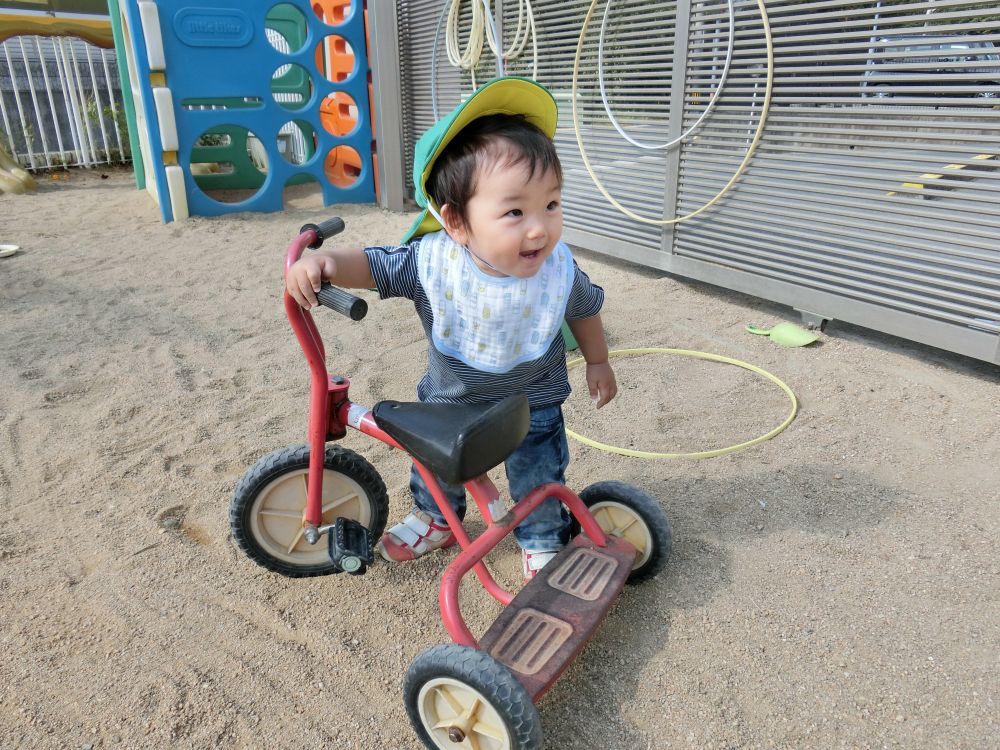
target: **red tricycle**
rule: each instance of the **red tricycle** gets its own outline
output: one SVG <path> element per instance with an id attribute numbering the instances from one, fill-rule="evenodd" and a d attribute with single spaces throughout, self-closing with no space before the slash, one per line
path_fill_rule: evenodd
<path id="1" fill-rule="evenodd" d="M 409 454 L 462 548 L 443 574 L 439 598 L 442 620 L 454 643 L 432 647 L 418 655 L 404 677 L 404 697 L 408 716 L 425 746 L 442 750 L 533 750 L 542 746 L 542 728 L 535 704 L 589 640 L 625 584 L 652 577 L 665 565 L 671 550 L 671 529 L 662 508 L 647 492 L 617 481 L 592 484 L 577 495 L 558 483 L 543 484 L 508 509 L 486 473 L 515 450 L 529 430 L 529 405 L 524 394 L 511 395 L 496 403 L 469 405 L 381 402 L 370 408 L 350 402 L 348 379 L 328 373 L 323 345 L 312 315 L 285 293 L 285 310 L 311 369 L 309 443 L 278 450 L 260 459 L 241 479 L 231 501 L 229 519 L 234 541 L 257 564 L 286 576 L 299 577 L 338 573 L 363 574 L 374 559 L 373 544 L 384 531 L 388 512 L 387 489 L 375 468 L 358 453 L 327 443 L 344 437 L 349 426 Z M 567 546 L 514 595 L 498 585 L 482 559 L 550 495 L 564 503 L 573 517 L 573 538 Z M 459 605 L 459 583 L 473 569 L 486 590 L 506 608 L 478 641 L 464 622 Z M 464 485 L 485 519 L 487 530 L 472 540 L 441 490 L 437 478 Z M 315 248 L 345 228 L 342 219 L 334 218 L 319 224 L 307 224 L 287 249 L 286 273 L 307 247 Z M 320 303 L 358 321 L 368 312 L 365 301 L 326 283 L 318 294 Z"/>

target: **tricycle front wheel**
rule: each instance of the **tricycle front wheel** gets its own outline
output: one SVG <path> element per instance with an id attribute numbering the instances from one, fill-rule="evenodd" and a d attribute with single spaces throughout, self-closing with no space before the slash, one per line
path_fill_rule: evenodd
<path id="1" fill-rule="evenodd" d="M 256 462 L 241 479 L 231 499 L 229 517 L 231 531 L 238 546 L 252 560 L 263 567 L 289 577 L 307 577 L 336 573 L 338 569 L 330 559 L 325 538 L 312 546 L 303 537 L 310 449 L 307 444 L 275 451 Z M 355 452 L 336 446 L 329 446 L 325 449 L 322 500 L 322 524 L 332 524 L 339 517 L 351 518 L 368 528 L 376 540 L 384 530 L 388 513 L 388 498 L 383 480 L 371 464 Z"/>

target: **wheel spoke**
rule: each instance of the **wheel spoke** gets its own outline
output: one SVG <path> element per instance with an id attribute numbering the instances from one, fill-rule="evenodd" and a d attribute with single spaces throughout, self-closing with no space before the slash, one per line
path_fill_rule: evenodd
<path id="1" fill-rule="evenodd" d="M 506 738 L 505 734 L 502 729 L 494 725 L 480 719 L 475 724 L 472 728 L 473 732 L 490 738 L 500 742 L 504 742 Z"/>
<path id="2" fill-rule="evenodd" d="M 325 514 L 330 510 L 344 504 L 349 501 L 358 498 L 358 494 L 356 492 L 352 492 L 337 499 L 333 500 L 322 506 L 322 513 Z"/>
<path id="3" fill-rule="evenodd" d="M 263 508 L 259 511 L 259 515 L 293 519 L 297 521 L 301 520 L 303 514 L 293 511 L 280 510 Z"/>
<path id="4" fill-rule="evenodd" d="M 631 513 L 611 506 L 605 506 L 597 509 L 594 513 L 595 518 L 606 534 L 618 537 L 625 537 L 625 532 L 639 521 L 638 517 Z"/>
<path id="5" fill-rule="evenodd" d="M 626 531 L 636 524 L 640 520 L 636 517 L 632 517 L 624 526 L 617 527 L 614 532 L 620 536 L 624 536 Z"/>
<path id="6" fill-rule="evenodd" d="M 295 549 L 299 542 L 303 538 L 304 529 L 300 528 L 294 537 L 286 550 L 286 554 L 291 554 Z"/>
<path id="7" fill-rule="evenodd" d="M 619 508 L 613 507 L 609 509 L 609 514 L 613 522 L 615 531 L 619 536 L 622 528 L 622 519 L 624 518 L 626 522 L 632 517 L 631 514 Z"/>
<path id="8" fill-rule="evenodd" d="M 463 713 L 461 717 L 463 721 L 470 721 L 476 714 L 480 705 L 480 699 L 475 695 L 470 705 Z"/>
<path id="9" fill-rule="evenodd" d="M 438 688 L 438 693 L 448 704 L 454 713 L 453 718 L 462 716 L 464 708 L 456 696 L 452 695 L 452 691 L 443 685 L 442 687 Z"/>
<path id="10" fill-rule="evenodd" d="M 605 532 L 610 534 L 615 525 L 614 519 L 608 507 L 601 507 L 594 514 L 595 520 L 597 520 L 599 525 Z"/>

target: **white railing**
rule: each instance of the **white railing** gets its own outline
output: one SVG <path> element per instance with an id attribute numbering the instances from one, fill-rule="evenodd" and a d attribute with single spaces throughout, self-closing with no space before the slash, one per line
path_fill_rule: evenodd
<path id="1" fill-rule="evenodd" d="M 39 169 L 130 162 L 131 156 L 115 52 L 100 48 L 76 38 L 19 36 L 0 43 L 0 144 L 7 146 L 15 158 L 28 169 Z"/>

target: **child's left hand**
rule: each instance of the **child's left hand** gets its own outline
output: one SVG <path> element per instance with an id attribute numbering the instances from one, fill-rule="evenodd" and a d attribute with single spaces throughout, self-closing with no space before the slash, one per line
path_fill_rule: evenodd
<path id="1" fill-rule="evenodd" d="M 586 379 L 590 395 L 596 406 L 599 409 L 611 401 L 617 394 L 617 385 L 614 373 L 609 363 L 605 361 L 601 363 L 588 363 L 586 367 Z"/>

